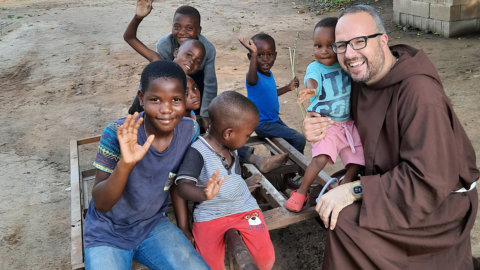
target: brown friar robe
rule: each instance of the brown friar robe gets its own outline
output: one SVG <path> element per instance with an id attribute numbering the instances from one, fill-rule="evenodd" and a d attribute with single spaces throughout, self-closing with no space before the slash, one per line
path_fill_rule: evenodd
<path id="1" fill-rule="evenodd" d="M 352 116 L 358 129 L 363 144 L 365 157 L 365 176 L 361 177 L 363 189 L 363 199 L 343 209 L 340 213 L 336 228 L 328 233 L 323 269 L 389 269 L 473 269 L 470 239 L 470 232 L 475 220 L 478 205 L 477 190 L 460 193 L 451 192 L 463 187 L 467 189 L 480 176 L 476 166 L 475 152 L 455 113 L 445 94 L 436 70 L 423 52 L 404 45 L 391 46 L 392 53 L 399 59 L 391 70 L 379 83 L 368 86 L 356 83 L 352 84 L 351 102 Z"/>

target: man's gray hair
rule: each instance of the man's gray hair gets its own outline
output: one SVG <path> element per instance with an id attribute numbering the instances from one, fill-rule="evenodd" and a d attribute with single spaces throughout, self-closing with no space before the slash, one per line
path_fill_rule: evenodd
<path id="1" fill-rule="evenodd" d="M 346 9 L 340 14 L 339 19 L 343 16 L 348 14 L 352 14 L 360 12 L 365 12 L 372 16 L 375 22 L 376 26 L 378 32 L 385 33 L 386 35 L 386 30 L 383 19 L 382 18 L 380 14 L 372 7 L 368 5 L 356 5 L 350 7 Z"/>

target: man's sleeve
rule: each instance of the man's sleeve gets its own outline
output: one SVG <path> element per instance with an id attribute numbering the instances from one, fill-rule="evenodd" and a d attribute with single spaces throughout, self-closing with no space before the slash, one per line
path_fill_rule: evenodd
<path id="1" fill-rule="evenodd" d="M 176 177 L 175 184 L 177 184 L 177 181 L 182 179 L 189 180 L 193 181 L 197 183 L 202 169 L 204 164 L 203 157 L 198 150 L 190 146 L 183 159 Z"/>

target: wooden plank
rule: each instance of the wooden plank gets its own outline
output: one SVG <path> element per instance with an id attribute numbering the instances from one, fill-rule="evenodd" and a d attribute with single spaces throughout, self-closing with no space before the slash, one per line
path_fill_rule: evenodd
<path id="1" fill-rule="evenodd" d="M 265 221 L 269 230 L 274 230 L 286 227 L 293 224 L 306 220 L 316 217 L 318 214 L 315 210 L 315 206 L 313 206 L 303 210 L 299 213 L 294 213 L 289 211 L 282 207 L 279 207 L 265 211 L 263 213 Z"/>
<path id="2" fill-rule="evenodd" d="M 258 269 L 258 268 L 254 261 L 241 236 L 236 229 L 231 229 L 226 232 L 225 237 L 226 244 L 228 248 L 232 253 L 234 258 L 238 265 L 240 270 L 254 270 Z"/>
<path id="3" fill-rule="evenodd" d="M 266 143 L 264 142 L 266 141 L 258 136 L 251 136 L 247 141 L 244 146 L 248 146 L 248 147 L 256 145 L 262 144 Z"/>
<path id="4" fill-rule="evenodd" d="M 90 137 L 78 140 L 76 141 L 77 145 L 80 145 L 87 144 L 100 141 L 101 136 L 99 134 L 98 136 Z"/>
<path id="5" fill-rule="evenodd" d="M 254 165 L 250 164 L 244 164 L 244 165 L 250 173 L 254 174 L 258 174 L 262 175 L 262 180 L 260 181 L 262 193 L 263 196 L 263 193 L 265 198 L 270 203 L 272 207 L 281 207 L 283 208 L 286 201 L 285 197 L 267 180 Z M 273 198 L 273 201 L 269 201 L 272 200 Z"/>
<path id="6" fill-rule="evenodd" d="M 306 157 L 282 138 L 278 138 L 274 137 L 276 138 L 270 138 L 271 141 L 283 151 L 290 153 L 289 158 L 291 159 L 305 171 L 308 166 L 309 162 Z M 315 179 L 318 180 L 322 180 L 325 184 L 330 178 L 330 177 L 327 173 L 322 170 L 318 175 L 319 176 Z"/>
<path id="7" fill-rule="evenodd" d="M 83 242 L 82 219 L 81 214 L 80 181 L 79 163 L 78 150 L 78 145 L 76 140 L 70 140 L 70 171 L 71 175 L 70 179 L 71 193 L 71 263 L 72 269 L 82 269 L 83 264 L 84 260 L 83 255 Z"/>

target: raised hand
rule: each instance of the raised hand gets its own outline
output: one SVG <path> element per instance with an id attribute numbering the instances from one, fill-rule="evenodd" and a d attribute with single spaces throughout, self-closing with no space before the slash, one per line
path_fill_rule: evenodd
<path id="1" fill-rule="evenodd" d="M 136 16 L 143 18 L 147 16 L 151 12 L 152 8 L 152 4 L 153 0 L 137 0 L 136 11 Z"/>
<path id="2" fill-rule="evenodd" d="M 138 111 L 133 115 L 128 115 L 124 123 L 117 130 L 117 137 L 120 145 L 121 157 L 123 163 L 131 165 L 134 165 L 138 162 L 143 159 L 151 145 L 154 139 L 154 135 L 150 135 L 143 146 L 138 145 L 138 130 L 140 126 L 143 121 L 143 117 L 136 120 L 138 116 Z"/>
<path id="3" fill-rule="evenodd" d="M 308 88 L 301 90 L 297 99 L 297 103 L 300 104 L 301 104 L 314 95 L 316 91 L 316 89 Z"/>
<path id="4" fill-rule="evenodd" d="M 219 172 L 218 168 L 207 181 L 206 186 L 204 190 L 205 194 L 207 200 L 210 200 L 215 197 L 215 196 L 219 191 L 225 179 L 225 176 L 219 177 L 221 178 L 217 181 L 219 173 Z"/>
<path id="5" fill-rule="evenodd" d="M 248 49 L 250 53 L 255 54 L 257 53 L 257 48 L 252 39 L 248 40 L 248 42 L 246 38 L 238 38 L 239 42 L 247 49 Z"/>

